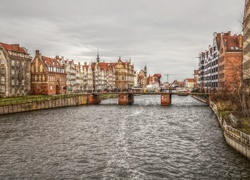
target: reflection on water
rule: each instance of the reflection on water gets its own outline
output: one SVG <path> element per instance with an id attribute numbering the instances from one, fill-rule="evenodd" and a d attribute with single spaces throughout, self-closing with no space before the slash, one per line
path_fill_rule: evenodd
<path id="1" fill-rule="evenodd" d="M 160 107 L 160 96 L 136 96 L 134 106 L 117 106 L 117 99 L 109 99 L 104 101 L 98 106 L 83 106 L 30 112 L 0 116 L 0 179 L 250 179 L 250 164 L 248 160 L 232 150 L 225 142 L 215 116 L 208 106 L 189 97 L 173 96 L 173 104 L 169 107 Z"/>

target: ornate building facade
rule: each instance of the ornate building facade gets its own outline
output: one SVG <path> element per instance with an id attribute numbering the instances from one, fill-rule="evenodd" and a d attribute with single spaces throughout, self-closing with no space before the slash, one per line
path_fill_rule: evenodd
<path id="1" fill-rule="evenodd" d="M 64 67 L 62 60 L 57 57 L 55 58 L 46 57 L 41 55 L 39 51 L 40 50 L 36 50 L 36 54 L 31 63 L 31 90 L 32 94 L 49 95 L 57 94 L 61 94 L 66 92 L 66 75 Z"/>
<path id="2" fill-rule="evenodd" d="M 0 43 L 0 82 L 1 80 L 0 87 L 0 96 L 10 96 L 27 95 L 30 91 L 30 63 L 32 58 L 31 57 L 28 53 L 26 49 L 22 47 L 21 48 L 19 44 L 12 44 Z"/>

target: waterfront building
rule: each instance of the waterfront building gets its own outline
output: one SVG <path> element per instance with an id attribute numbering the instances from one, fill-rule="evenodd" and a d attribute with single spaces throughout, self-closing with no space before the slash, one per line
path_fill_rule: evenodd
<path id="1" fill-rule="evenodd" d="M 198 57 L 199 62 L 198 65 L 199 66 L 198 73 L 198 85 L 200 90 L 204 90 L 205 85 L 204 81 L 204 77 L 205 63 L 205 52 L 201 52 Z"/>
<path id="2" fill-rule="evenodd" d="M 68 93 L 73 92 L 75 92 L 77 90 L 76 83 L 76 63 L 75 65 L 74 60 L 65 60 L 63 61 L 64 65 L 65 71 L 67 75 L 67 79 L 66 83 L 67 87 L 67 91 Z"/>
<path id="3" fill-rule="evenodd" d="M 206 49 L 204 56 L 205 56 L 204 61 L 204 86 L 203 88 L 205 91 L 218 90 L 218 59 L 219 53 L 218 51 L 220 47 L 221 37 L 221 33 L 214 33 L 213 43 L 212 47 L 210 44 L 207 51 Z"/>
<path id="4" fill-rule="evenodd" d="M 0 77 L 1 81 L 0 86 L 0 96 L 12 96 L 27 95 L 30 91 L 30 63 L 32 59 L 30 55 L 28 53 L 26 48 L 22 47 L 21 48 L 19 44 L 12 44 L 0 43 Z"/>
<path id="5" fill-rule="evenodd" d="M 184 79 L 184 83 L 183 81 L 184 84 L 184 88 L 191 89 L 189 90 L 194 89 L 195 86 L 194 79 L 192 78 L 188 78 Z"/>
<path id="6" fill-rule="evenodd" d="M 219 90 L 228 91 L 232 91 L 237 90 L 239 86 L 242 79 L 242 61 L 243 57 L 242 53 L 243 45 L 243 38 L 241 34 L 240 35 L 236 35 L 236 34 L 232 36 L 230 32 L 223 34 L 221 34 L 221 45 L 219 51 L 219 86 Z"/>
<path id="7" fill-rule="evenodd" d="M 199 86 L 198 85 L 198 72 L 199 74 L 198 70 L 194 70 L 194 87 L 196 90 Z"/>
<path id="8" fill-rule="evenodd" d="M 66 92 L 66 75 L 64 67 L 62 60 L 58 56 L 55 58 L 53 58 L 42 56 L 38 49 L 37 51 L 36 49 L 36 53 L 31 63 L 31 93 L 33 94 L 46 95 L 61 94 Z"/>
<path id="9" fill-rule="evenodd" d="M 92 92 L 94 91 L 93 78 L 93 72 L 91 67 L 91 63 L 86 64 L 88 63 L 86 61 L 82 67 L 83 69 L 83 75 L 84 83 L 83 88 L 84 86 L 84 91 L 88 92 Z"/>
<path id="10" fill-rule="evenodd" d="M 134 87 L 138 87 L 138 83 L 139 85 L 138 80 L 138 75 L 137 71 L 134 71 Z"/>
<path id="11" fill-rule="evenodd" d="M 199 58 L 198 82 L 199 89 L 208 92 L 212 90 L 223 90 L 230 89 L 226 86 L 224 86 L 224 82 L 228 82 L 228 86 L 233 81 L 232 77 L 230 77 L 230 73 L 234 72 L 226 70 L 225 74 L 225 64 L 227 69 L 237 69 L 233 66 L 240 66 L 241 60 L 239 60 L 242 49 L 242 45 L 239 44 L 242 38 L 242 35 L 236 35 L 232 36 L 230 31 L 226 33 L 214 33 L 213 46 L 209 46 L 208 50 L 206 50 L 200 53 L 198 58 Z M 228 62 L 235 61 L 236 64 L 231 63 L 231 66 Z M 219 57 L 221 58 L 221 62 L 219 62 Z M 238 73 L 234 75 L 234 76 L 238 76 Z"/>
<path id="12" fill-rule="evenodd" d="M 140 88 L 146 88 L 147 84 L 147 68 L 145 65 L 144 70 L 140 70 L 138 74 L 138 84 Z"/>
<path id="13" fill-rule="evenodd" d="M 161 80 L 161 74 L 155 74 L 152 76 L 149 75 L 147 79 L 147 85 L 153 85 L 154 84 L 158 86 L 159 87 L 161 83 L 160 78 Z"/>
<path id="14" fill-rule="evenodd" d="M 80 63 L 79 61 L 77 65 L 76 63 L 76 81 L 75 88 L 75 92 L 83 92 L 84 88 L 84 79 L 83 68 L 81 64 Z"/>
<path id="15" fill-rule="evenodd" d="M 101 79 L 102 85 L 102 89 L 110 91 L 113 91 L 114 90 L 116 86 L 115 85 L 115 73 L 114 66 L 113 67 L 111 63 L 102 62 L 97 65 L 101 68 L 103 76 L 102 74 L 102 81 Z"/>
<path id="16" fill-rule="evenodd" d="M 130 60 L 128 61 L 123 62 L 121 59 L 121 57 L 120 56 L 117 63 L 113 63 L 115 71 L 115 81 L 116 89 L 121 90 L 126 90 L 132 88 L 134 85 L 134 66 L 132 65 Z"/>
<path id="17" fill-rule="evenodd" d="M 243 36 L 244 34 L 243 43 L 243 79 L 245 84 L 250 87 L 250 0 L 245 0 L 245 6 L 243 22 Z"/>

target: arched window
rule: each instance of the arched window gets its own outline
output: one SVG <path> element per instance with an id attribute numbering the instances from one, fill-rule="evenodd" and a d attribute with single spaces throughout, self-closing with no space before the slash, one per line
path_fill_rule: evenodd
<path id="1" fill-rule="evenodd" d="M 5 77 L 1 77 L 1 84 L 5 84 Z"/>
<path id="2" fill-rule="evenodd" d="M 34 66 L 34 65 L 32 65 L 31 70 L 33 73 L 35 69 Z"/>
<path id="3" fill-rule="evenodd" d="M 41 63 L 40 68 L 40 72 L 43 72 L 43 65 Z"/>

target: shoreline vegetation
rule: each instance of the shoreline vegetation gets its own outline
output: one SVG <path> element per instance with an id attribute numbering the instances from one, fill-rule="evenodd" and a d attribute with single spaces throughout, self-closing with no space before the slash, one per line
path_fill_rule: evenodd
<path id="1" fill-rule="evenodd" d="M 11 97 L 0 98 L 0 106 L 5 106 L 21 104 L 25 103 L 29 103 L 43 101 L 54 100 L 67 98 L 74 97 L 81 95 L 86 95 L 84 94 L 61 94 L 59 95 L 27 95 L 23 96 Z M 101 94 L 100 97 L 101 100 L 104 100 L 110 98 L 116 98 L 119 96 L 116 94 Z"/>

